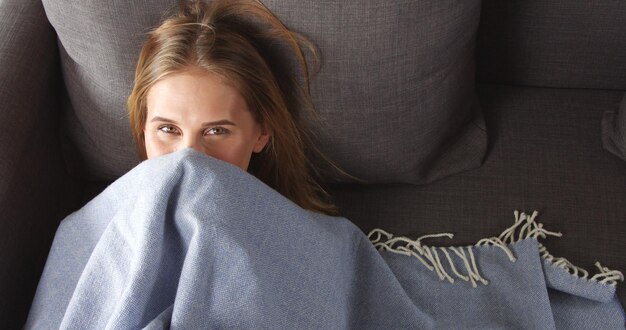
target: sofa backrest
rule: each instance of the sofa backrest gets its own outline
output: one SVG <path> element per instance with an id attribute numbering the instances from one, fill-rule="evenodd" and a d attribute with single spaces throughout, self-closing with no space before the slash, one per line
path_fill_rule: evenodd
<path id="1" fill-rule="evenodd" d="M 370 183 L 402 182 L 424 184 L 481 165 L 487 145 L 487 132 L 474 94 L 475 70 L 475 42 L 480 13 L 480 0 L 343 0 L 296 1 L 262 0 L 266 5 L 291 28 L 307 36 L 321 49 L 322 67 L 312 85 L 312 95 L 323 124 L 312 123 L 320 149 L 346 171 Z M 65 131 L 83 159 L 88 180 L 114 180 L 138 163 L 126 112 L 126 99 L 131 90 L 134 70 L 141 46 L 149 30 L 157 25 L 165 10 L 175 6 L 175 0 L 83 2 L 43 0 L 45 10 L 58 35 L 64 78 L 68 93 L 65 105 Z"/>
<path id="2" fill-rule="evenodd" d="M 578 0 L 555 0 L 551 1 L 533 0 L 483 0 L 477 40 L 477 81 L 483 82 L 545 87 L 608 89 L 626 90 L 626 1 L 618 0 L 600 1 Z"/>

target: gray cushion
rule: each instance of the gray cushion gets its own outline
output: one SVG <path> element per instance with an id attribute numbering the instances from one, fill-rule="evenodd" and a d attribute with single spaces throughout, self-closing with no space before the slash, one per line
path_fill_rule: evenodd
<path id="1" fill-rule="evenodd" d="M 64 131 L 80 152 L 84 162 L 87 179 L 114 179 L 133 167 L 139 160 L 134 147 L 126 109 L 126 99 L 130 92 L 134 75 L 134 69 L 142 43 L 146 37 L 147 28 L 158 24 L 165 6 L 165 0 L 153 5 L 148 1 L 138 2 L 117 1 L 95 2 L 55 1 L 43 1 L 46 13 L 59 38 L 63 75 L 68 93 L 64 113 Z"/>
<path id="2" fill-rule="evenodd" d="M 626 1 L 550 0 L 483 0 L 482 10 L 477 42 L 477 77 L 480 82 L 502 83 L 532 86 L 607 89 L 626 90 Z"/>
<path id="3" fill-rule="evenodd" d="M 620 104 L 616 104 L 614 108 L 609 110 L 605 111 L 602 120 L 602 139 L 603 147 L 608 151 L 626 161 L 626 95 L 625 95 Z"/>
<path id="4" fill-rule="evenodd" d="M 329 1 L 285 2 L 272 0 L 265 2 L 288 26 L 308 36 L 319 46 L 323 59 L 322 69 L 313 84 L 314 101 L 326 127 L 314 126 L 321 149 L 347 171 L 370 182 L 400 182 L 425 183 L 481 165 L 487 141 L 487 137 L 479 106 L 474 100 L 474 41 L 480 13 L 480 0 L 444 1 L 440 0 L 368 1 Z M 58 33 L 62 49 L 63 67 L 69 98 L 65 123 L 93 179 L 115 179 L 137 163 L 125 109 L 125 100 L 130 91 L 135 63 L 146 31 L 158 24 L 161 14 L 175 1 L 109 1 L 102 3 L 44 0 L 47 15 Z"/>

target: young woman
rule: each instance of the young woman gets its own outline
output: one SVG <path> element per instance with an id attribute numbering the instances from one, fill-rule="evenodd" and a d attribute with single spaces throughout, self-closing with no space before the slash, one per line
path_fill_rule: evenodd
<path id="1" fill-rule="evenodd" d="M 303 208 L 331 215 L 337 214 L 336 207 L 330 202 L 327 194 L 317 182 L 318 172 L 307 158 L 307 152 L 326 158 L 312 145 L 311 135 L 302 121 L 302 110 L 314 112 L 309 93 L 309 70 L 301 46 L 305 46 L 315 59 L 315 50 L 308 41 L 285 27 L 261 2 L 253 0 L 217 1 L 209 4 L 202 1 L 184 1 L 175 15 L 165 21 L 151 33 L 141 52 L 136 70 L 134 86 L 128 101 L 131 125 L 140 156 L 145 159 L 165 154 L 184 148 L 192 148 L 246 170 Z"/>

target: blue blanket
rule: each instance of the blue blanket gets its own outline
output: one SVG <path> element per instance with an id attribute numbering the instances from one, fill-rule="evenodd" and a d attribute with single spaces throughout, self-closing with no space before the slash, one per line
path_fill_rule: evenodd
<path id="1" fill-rule="evenodd" d="M 505 328 L 542 329 L 565 328 L 624 328 L 624 312 L 615 294 L 615 281 L 623 278 L 620 273 L 600 266 L 600 274 L 593 277 L 563 259 L 552 257 L 537 239 L 553 234 L 534 221 L 536 214 L 515 213 L 515 223 L 499 236 L 483 240 L 474 246 L 454 247 L 432 247 L 424 244 L 432 235 L 414 239 L 398 237 L 377 228 L 367 236 L 345 218 L 327 216 L 302 209 L 254 177 L 232 165 L 188 149 L 144 162 L 116 181 L 83 208 L 67 217 L 59 227 L 25 328 L 117 329 L 286 328 L 366 329 L 371 328 Z"/>

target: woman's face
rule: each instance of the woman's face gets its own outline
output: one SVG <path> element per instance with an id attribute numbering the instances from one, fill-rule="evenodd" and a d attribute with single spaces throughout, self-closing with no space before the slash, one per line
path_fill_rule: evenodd
<path id="1" fill-rule="evenodd" d="M 196 69 L 169 75 L 154 84 L 147 93 L 147 117 L 144 129 L 147 158 L 151 158 L 189 147 L 213 157 L 228 162 L 246 171 L 253 152 L 258 153 L 265 147 L 270 137 L 254 119 L 241 95 L 220 76 Z"/>

